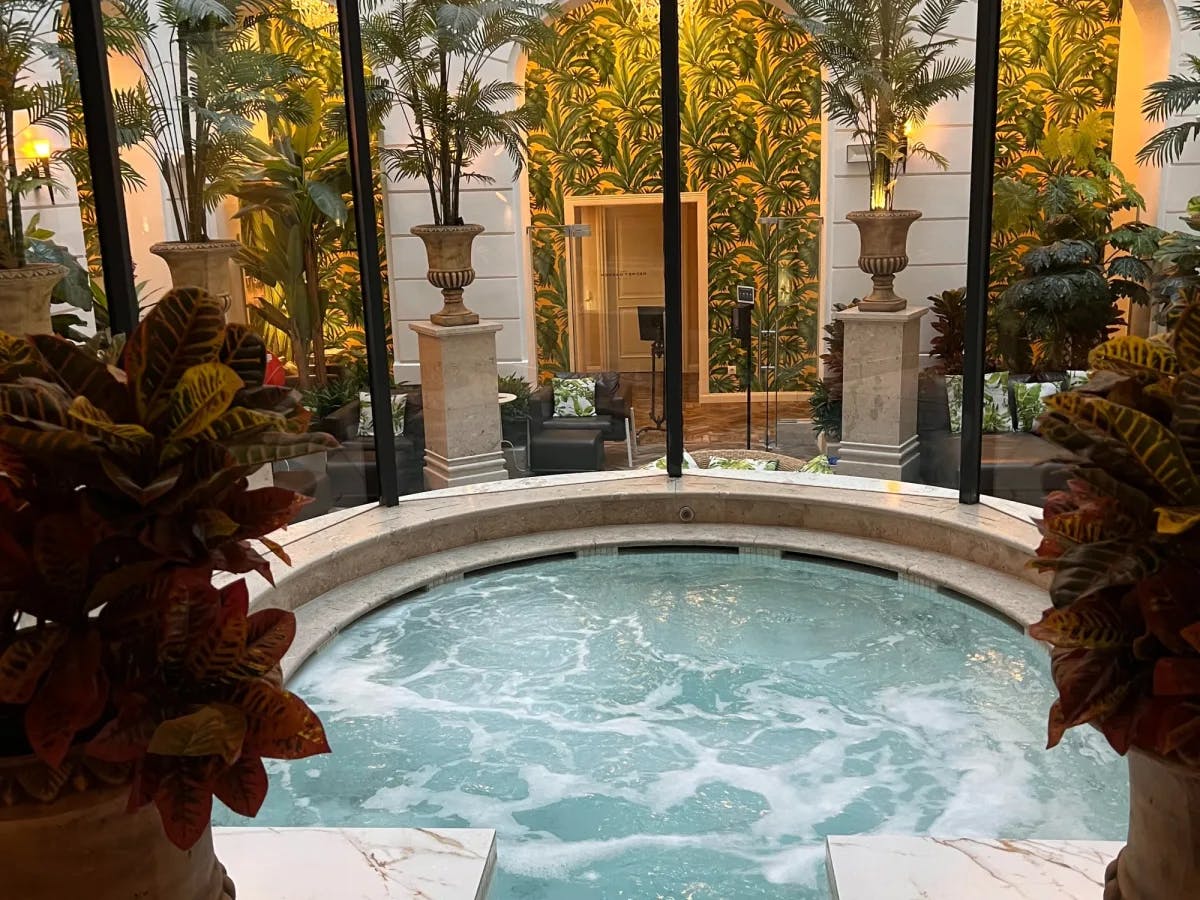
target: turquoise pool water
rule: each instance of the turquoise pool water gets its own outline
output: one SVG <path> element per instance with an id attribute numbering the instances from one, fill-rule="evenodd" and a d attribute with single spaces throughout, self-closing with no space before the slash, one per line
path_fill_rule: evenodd
<path id="1" fill-rule="evenodd" d="M 1060 838 L 1124 838 L 1126 805 L 1124 769 L 1098 736 L 1080 729 L 1052 753 L 1043 751 L 1045 711 L 1053 696 L 1044 654 L 1010 626 L 984 611 L 910 582 L 821 562 L 701 553 L 655 553 L 545 562 L 471 577 L 378 612 L 349 629 L 300 672 L 292 686 L 323 715 L 334 755 L 271 767 L 273 788 L 256 825 L 476 826 L 497 828 L 499 863 L 494 900 L 824 898 L 823 836 L 869 832 Z"/>

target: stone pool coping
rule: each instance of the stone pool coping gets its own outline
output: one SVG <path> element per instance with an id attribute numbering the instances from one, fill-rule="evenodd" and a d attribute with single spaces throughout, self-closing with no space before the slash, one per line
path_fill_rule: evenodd
<path id="1" fill-rule="evenodd" d="M 391 509 L 372 504 L 315 518 L 274 535 L 292 558 L 293 568 L 274 565 L 275 588 L 255 576 L 250 579 L 252 605 L 288 608 L 297 612 L 298 637 L 283 665 L 287 677 L 340 630 L 372 610 L 419 588 L 458 578 L 479 569 L 555 554 L 615 552 L 621 546 L 733 546 L 745 552 L 788 552 L 839 559 L 899 572 L 901 576 L 951 590 L 988 606 L 1022 627 L 1036 620 L 1046 603 L 1045 578 L 1025 565 L 1040 538 L 1033 522 L 1039 509 L 992 498 L 972 507 L 959 504 L 956 492 L 939 488 L 841 476 L 701 470 L 671 480 L 660 471 L 639 470 L 523 479 L 409 495 Z"/>

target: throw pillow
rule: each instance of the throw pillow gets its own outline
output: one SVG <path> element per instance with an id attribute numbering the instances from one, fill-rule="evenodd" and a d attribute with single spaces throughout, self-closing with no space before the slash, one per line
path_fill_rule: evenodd
<path id="1" fill-rule="evenodd" d="M 1015 413 L 1018 431 L 1032 433 L 1036 432 L 1036 421 L 1043 411 L 1045 398 L 1059 392 L 1059 385 L 1049 382 L 1014 382 L 1012 386 L 1015 405 Z"/>
<path id="2" fill-rule="evenodd" d="M 683 456 L 682 469 L 699 469 L 700 467 L 696 460 L 685 450 Z M 645 466 L 648 469 L 666 470 L 667 466 L 666 457 L 664 456 Z"/>
<path id="3" fill-rule="evenodd" d="M 707 468 L 712 469 L 720 469 L 754 471 L 776 471 L 778 467 L 778 460 L 748 459 L 734 459 L 717 456 L 710 456 Z"/>
<path id="4" fill-rule="evenodd" d="M 987 433 L 1007 433 L 1013 431 L 1013 416 L 1009 395 L 1009 373 L 1005 371 L 984 374 L 983 423 L 982 432 Z"/>
<path id="5" fill-rule="evenodd" d="M 1068 370 L 1066 379 L 1062 389 L 1068 391 L 1086 384 L 1089 379 L 1089 372 L 1086 370 Z"/>
<path id="6" fill-rule="evenodd" d="M 565 417 L 589 417 L 596 414 L 595 397 L 595 378 L 554 378 L 553 383 L 554 415 Z"/>
<path id="7" fill-rule="evenodd" d="M 834 470 L 827 456 L 823 455 L 819 455 L 814 457 L 803 465 L 800 470 L 801 472 L 819 474 L 833 474 Z"/>
<path id="8" fill-rule="evenodd" d="M 963 378 L 961 374 L 945 376 L 945 380 L 950 419 L 950 429 L 952 434 L 961 434 L 962 422 L 963 390 Z"/>
<path id="9" fill-rule="evenodd" d="M 375 428 L 371 396 L 369 392 L 359 392 L 360 409 L 358 434 L 367 437 L 374 436 Z M 392 394 L 391 399 L 392 426 L 394 436 L 402 436 L 404 428 L 406 407 L 408 398 L 406 394 Z"/>

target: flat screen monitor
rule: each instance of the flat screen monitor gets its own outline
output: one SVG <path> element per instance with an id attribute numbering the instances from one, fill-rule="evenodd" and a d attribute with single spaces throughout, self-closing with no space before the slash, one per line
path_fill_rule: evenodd
<path id="1" fill-rule="evenodd" d="M 655 342 L 663 339 L 665 322 L 665 306 L 638 306 L 638 314 L 639 336 L 642 341 Z"/>

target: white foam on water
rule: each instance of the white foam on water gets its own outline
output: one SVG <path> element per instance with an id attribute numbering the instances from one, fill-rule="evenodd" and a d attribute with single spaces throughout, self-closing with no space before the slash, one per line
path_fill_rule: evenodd
<path id="1" fill-rule="evenodd" d="M 354 625 L 305 668 L 295 686 L 325 718 L 336 753 L 317 769 L 270 763 L 284 797 L 268 800 L 267 818 L 290 801 L 320 817 L 323 797 L 352 826 L 355 810 L 338 791 L 366 789 L 358 807 L 376 824 L 464 824 L 498 829 L 502 870 L 543 881 L 617 879 L 631 854 L 713 859 L 713 870 L 681 873 L 714 896 L 728 895 L 722 877 L 760 878 L 764 897 L 774 885 L 819 885 L 825 833 L 884 832 L 1023 836 L 1021 829 L 1043 829 L 1043 837 L 1110 837 L 1087 831 L 1111 797 L 1101 796 L 1108 753 L 1098 735 L 1082 735 L 1056 756 L 1039 755 L 1050 688 L 1036 650 L 983 613 L 881 578 L 775 560 L 729 561 L 665 555 L 550 564 L 448 585 Z M 1085 766 L 1098 789 L 1081 797 L 1048 767 Z"/>

